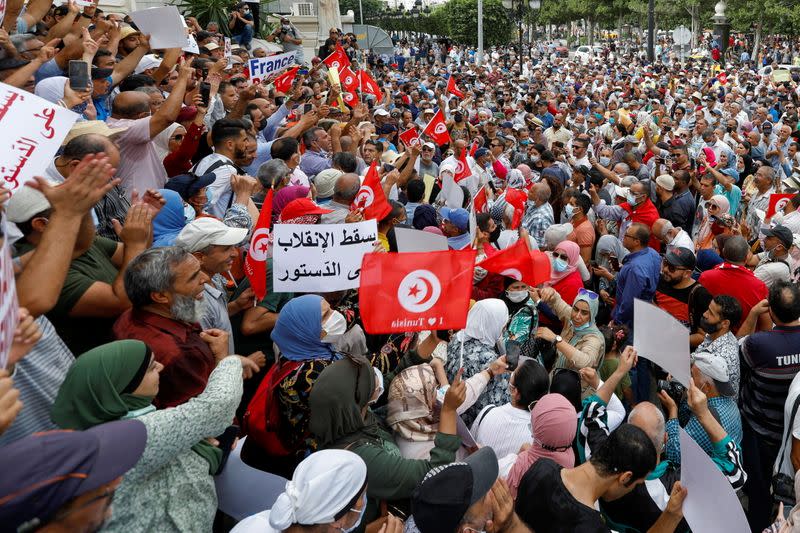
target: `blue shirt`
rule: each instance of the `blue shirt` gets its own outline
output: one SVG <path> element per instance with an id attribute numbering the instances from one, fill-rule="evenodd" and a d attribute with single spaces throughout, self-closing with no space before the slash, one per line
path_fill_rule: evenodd
<path id="1" fill-rule="evenodd" d="M 471 244 L 470 236 L 469 232 L 464 233 L 464 234 L 453 237 L 448 237 L 447 240 L 449 248 L 453 250 L 461 250 L 467 247 Z"/>
<path id="2" fill-rule="evenodd" d="M 721 425 L 731 439 L 739 446 L 742 438 L 742 429 L 740 413 L 735 398 L 719 396 L 708 399 L 709 408 L 716 411 Z M 693 439 L 710 457 L 714 457 L 714 446 L 706 432 L 695 415 L 690 413 L 686 400 L 682 400 L 680 408 L 679 418 L 684 419 L 688 415 L 688 421 L 684 428 Z M 666 448 L 666 458 L 677 464 L 681 463 L 679 429 L 679 419 L 669 419 L 666 424 L 668 438 Z"/>
<path id="3" fill-rule="evenodd" d="M 653 300 L 660 277 L 661 263 L 661 256 L 649 246 L 641 250 L 631 253 L 622 260 L 623 265 L 617 279 L 616 304 L 613 314 L 613 321 L 618 324 L 624 324 L 633 329 L 633 305 L 636 298 L 649 302 Z"/>

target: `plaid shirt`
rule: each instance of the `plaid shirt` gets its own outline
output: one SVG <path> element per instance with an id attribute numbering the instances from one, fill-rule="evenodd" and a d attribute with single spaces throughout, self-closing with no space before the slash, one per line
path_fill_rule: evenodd
<path id="1" fill-rule="evenodd" d="M 714 457 L 714 447 L 708 435 L 696 417 L 690 413 L 686 400 L 682 400 L 678 419 L 671 419 L 667 421 L 666 426 L 668 437 L 666 448 L 666 459 L 680 465 L 679 420 L 688 420 L 683 428 L 703 449 L 710 457 Z M 721 425 L 733 442 L 740 447 L 742 438 L 742 429 L 740 413 L 735 398 L 720 396 L 708 399 L 709 409 L 715 410 Z"/>
<path id="2" fill-rule="evenodd" d="M 531 202 L 527 202 L 527 207 L 522 222 L 522 227 L 526 228 L 529 233 L 536 241 L 540 249 L 545 249 L 545 242 L 544 235 L 547 228 L 554 224 L 554 216 L 552 206 L 547 202 L 538 207 Z"/>

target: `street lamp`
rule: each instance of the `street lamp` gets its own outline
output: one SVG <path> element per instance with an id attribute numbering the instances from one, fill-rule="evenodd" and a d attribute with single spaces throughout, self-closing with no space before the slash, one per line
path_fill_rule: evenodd
<path id="1" fill-rule="evenodd" d="M 728 46 L 730 25 L 725 13 L 726 5 L 725 1 L 721 0 L 714 6 L 715 14 L 712 18 L 713 22 L 713 34 L 718 41 L 720 54 L 720 64 L 724 69 L 725 63 L 725 54 Z"/>
<path id="2" fill-rule="evenodd" d="M 522 28 L 526 10 L 526 7 L 531 10 L 537 10 L 541 8 L 541 0 L 527 0 L 516 0 L 518 4 L 517 9 L 515 14 L 514 6 L 515 0 L 507 0 L 503 0 L 503 5 L 510 13 L 511 18 L 517 18 L 518 24 L 519 49 L 518 49 L 520 61 L 521 61 L 523 44 L 523 30 Z"/>

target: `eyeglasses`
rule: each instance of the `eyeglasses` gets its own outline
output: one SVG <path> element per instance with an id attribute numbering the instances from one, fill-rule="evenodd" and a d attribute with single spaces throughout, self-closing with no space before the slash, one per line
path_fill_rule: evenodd
<path id="1" fill-rule="evenodd" d="M 663 263 L 665 264 L 661 267 L 672 273 L 685 270 L 689 270 L 689 269 L 682 267 L 678 267 L 668 263 Z"/>
<path id="2" fill-rule="evenodd" d="M 429 151 L 433 152 L 434 150 L 431 148 L 427 147 L 423 147 L 422 150 L 423 151 Z"/>
<path id="3" fill-rule="evenodd" d="M 623 237 L 624 238 L 628 238 L 635 239 L 636 237 L 626 232 Z"/>
<path id="4" fill-rule="evenodd" d="M 560 258 L 566 261 L 569 261 L 569 256 L 566 254 L 559 254 L 555 252 L 553 252 L 552 256 L 555 258 Z"/>
<path id="5" fill-rule="evenodd" d="M 171 138 L 171 140 L 178 141 L 182 141 L 184 138 L 184 134 L 177 134 Z"/>
<path id="6" fill-rule="evenodd" d="M 578 292 L 578 296 L 585 296 L 592 300 L 595 300 L 599 298 L 598 294 L 590 290 L 584 288 L 580 288 Z"/>

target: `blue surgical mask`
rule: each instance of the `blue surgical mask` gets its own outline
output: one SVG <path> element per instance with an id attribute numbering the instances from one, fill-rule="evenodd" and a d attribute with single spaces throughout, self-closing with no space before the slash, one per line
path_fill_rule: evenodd
<path id="1" fill-rule="evenodd" d="M 196 215 L 195 209 L 190 205 L 185 203 L 184 208 L 184 214 L 185 220 L 187 224 L 191 222 L 195 219 Z"/>
<path id="2" fill-rule="evenodd" d="M 636 196 L 631 193 L 627 193 L 626 195 L 626 199 L 629 204 L 632 205 L 637 205 Z"/>
<path id="3" fill-rule="evenodd" d="M 573 328 L 576 332 L 580 331 L 584 331 L 590 328 L 592 323 L 588 322 L 580 326 L 575 326 L 573 322 L 572 324 Z"/>
<path id="4" fill-rule="evenodd" d="M 599 161 L 600 165 L 605 167 L 609 165 L 611 160 L 609 157 L 601 156 L 599 159 Z"/>
<path id="5" fill-rule="evenodd" d="M 565 215 L 568 221 L 571 219 L 574 213 L 574 208 L 575 207 L 570 204 L 566 204 L 564 207 Z"/>
<path id="6" fill-rule="evenodd" d="M 560 258 L 555 258 L 552 263 L 553 265 L 553 269 L 557 272 L 562 272 L 566 271 L 568 267 L 568 263 L 562 259 Z"/>
<path id="7" fill-rule="evenodd" d="M 356 530 L 359 526 L 362 520 L 366 510 L 367 504 L 366 506 L 366 500 L 360 511 L 359 518 L 353 526 L 347 529 L 341 528 L 342 533 L 350 533 Z M 354 512 L 359 512 L 357 509 L 350 509 Z"/>

